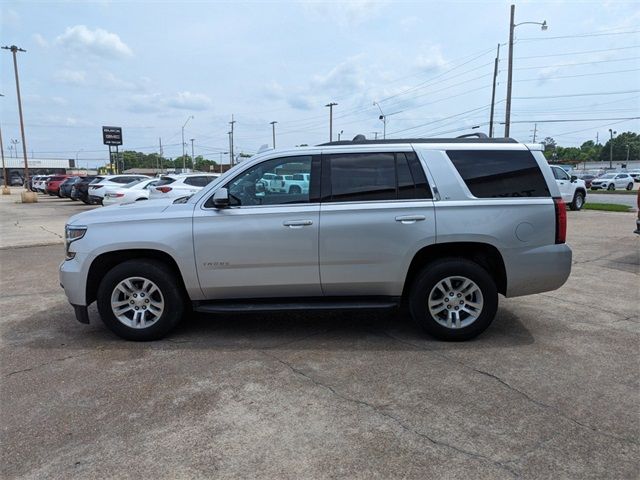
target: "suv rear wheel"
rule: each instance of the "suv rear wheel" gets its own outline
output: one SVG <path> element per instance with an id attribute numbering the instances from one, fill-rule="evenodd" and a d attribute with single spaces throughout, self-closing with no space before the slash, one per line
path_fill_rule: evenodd
<path id="1" fill-rule="evenodd" d="M 165 264 L 152 260 L 130 260 L 113 267 L 103 278 L 97 291 L 97 305 L 101 318 L 107 327 L 119 336 L 128 340 L 143 341 L 160 339 L 176 326 L 184 313 L 184 299 L 180 288 L 175 281 L 175 274 Z"/>
<path id="2" fill-rule="evenodd" d="M 410 293 L 409 304 L 412 318 L 431 335 L 443 340 L 458 341 L 472 339 L 484 331 L 492 322 L 496 314 L 498 303 L 497 289 L 495 283 L 488 272 L 476 263 L 463 258 L 448 258 L 428 264 L 418 276 L 413 285 Z"/>

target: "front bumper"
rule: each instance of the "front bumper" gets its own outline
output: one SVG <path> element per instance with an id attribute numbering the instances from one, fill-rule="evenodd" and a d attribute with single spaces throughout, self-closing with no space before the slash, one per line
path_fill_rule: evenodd
<path id="1" fill-rule="evenodd" d="M 89 203 L 102 205 L 103 203 L 103 197 L 94 195 L 89 195 L 88 198 Z"/>
<path id="2" fill-rule="evenodd" d="M 60 285 L 64 290 L 68 300 L 73 306 L 87 306 L 86 297 L 86 289 L 89 267 L 91 264 L 92 257 L 86 254 L 76 253 L 74 258 L 70 260 L 66 260 L 61 263 L 59 267 L 59 277 Z"/>

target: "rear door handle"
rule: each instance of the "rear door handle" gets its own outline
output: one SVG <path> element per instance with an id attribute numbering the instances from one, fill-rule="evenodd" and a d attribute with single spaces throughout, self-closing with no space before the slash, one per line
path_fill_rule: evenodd
<path id="1" fill-rule="evenodd" d="M 395 221 L 400 222 L 404 224 L 411 224 L 416 222 L 417 221 L 423 221 L 427 218 L 423 215 L 408 215 L 404 216 L 399 216 L 395 217 Z"/>
<path id="2" fill-rule="evenodd" d="M 313 220 L 288 220 L 283 222 L 283 226 L 289 227 L 292 228 L 300 228 L 304 226 L 309 226 L 313 224 Z"/>

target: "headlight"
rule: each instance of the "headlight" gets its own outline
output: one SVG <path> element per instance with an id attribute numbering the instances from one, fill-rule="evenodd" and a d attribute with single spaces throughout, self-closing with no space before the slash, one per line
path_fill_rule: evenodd
<path id="1" fill-rule="evenodd" d="M 75 252 L 70 252 L 69 248 L 70 248 L 71 243 L 82 238 L 85 235 L 87 228 L 86 226 L 81 226 L 65 225 L 65 248 L 66 260 L 72 260 L 75 256 Z"/>

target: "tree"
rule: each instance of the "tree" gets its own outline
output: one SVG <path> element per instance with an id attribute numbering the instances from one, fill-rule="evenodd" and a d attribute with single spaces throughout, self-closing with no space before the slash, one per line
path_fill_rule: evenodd
<path id="1" fill-rule="evenodd" d="M 640 159 L 640 135 L 633 132 L 624 132 L 613 138 L 613 144 L 610 138 L 600 151 L 599 158 L 602 161 L 610 161 L 611 145 L 613 145 L 613 162 L 620 163 L 624 163 L 627 158 L 627 144 L 629 147 L 629 160 L 635 160 Z"/>

